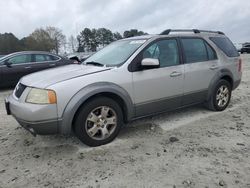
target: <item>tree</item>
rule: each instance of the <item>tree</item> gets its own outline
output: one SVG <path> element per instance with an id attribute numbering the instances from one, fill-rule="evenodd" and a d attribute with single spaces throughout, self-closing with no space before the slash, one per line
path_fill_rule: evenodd
<path id="1" fill-rule="evenodd" d="M 21 46 L 20 46 L 18 38 L 16 38 L 14 34 L 10 33 L 3 33 L 5 34 L 0 34 L 0 54 L 4 54 L 3 55 L 15 52 L 21 50 Z"/>
<path id="2" fill-rule="evenodd" d="M 19 42 L 22 48 L 22 50 L 44 50 L 39 47 L 39 44 L 33 37 L 29 36 L 27 37 L 22 38 Z"/>
<path id="3" fill-rule="evenodd" d="M 77 51 L 78 52 L 85 52 L 85 43 L 83 42 L 81 34 L 80 33 L 77 37 L 78 46 Z"/>
<path id="4" fill-rule="evenodd" d="M 51 38 L 48 32 L 45 30 L 41 28 L 40 29 L 36 29 L 29 37 L 31 37 L 36 44 L 35 46 L 36 46 L 34 50 L 49 51 L 51 51 L 55 49 L 54 43 L 52 42 L 54 42 Z"/>
<path id="5" fill-rule="evenodd" d="M 46 26 L 46 31 L 51 39 L 52 41 L 53 48 L 57 54 L 59 53 L 59 49 L 62 47 L 64 47 L 66 43 L 66 38 L 64 34 L 63 36 L 62 30 L 59 29 L 59 28 L 48 26 L 47 28 Z"/>
<path id="6" fill-rule="evenodd" d="M 114 41 L 122 39 L 122 35 L 118 32 L 114 32 L 116 33 L 113 33 L 113 39 Z"/>
<path id="7" fill-rule="evenodd" d="M 93 52 L 97 51 L 97 48 L 99 45 L 100 44 L 98 40 L 97 31 L 96 29 L 92 29 L 90 34 L 90 38 L 89 43 L 90 45 L 88 50 Z"/>
<path id="8" fill-rule="evenodd" d="M 130 29 L 132 30 L 128 30 L 124 31 L 123 36 L 125 38 L 133 37 L 136 36 L 147 35 L 147 33 L 142 32 L 144 31 L 139 31 L 136 29 Z"/>
<path id="9" fill-rule="evenodd" d="M 94 52 L 95 51 L 96 51 L 99 44 L 97 38 L 97 30 L 95 29 L 90 30 L 89 28 L 85 28 L 84 30 L 80 32 L 80 33 L 77 37 L 77 38 L 79 44 L 78 51 L 85 51 L 85 50 Z"/>
<path id="10" fill-rule="evenodd" d="M 97 43 L 102 45 L 102 47 L 103 47 L 109 44 L 114 41 L 113 34 L 109 29 L 103 28 L 99 28 L 96 33 L 97 37 Z"/>
<path id="11" fill-rule="evenodd" d="M 73 53 L 77 51 L 77 40 L 72 34 L 68 39 L 68 44 L 70 51 L 74 52 Z"/>

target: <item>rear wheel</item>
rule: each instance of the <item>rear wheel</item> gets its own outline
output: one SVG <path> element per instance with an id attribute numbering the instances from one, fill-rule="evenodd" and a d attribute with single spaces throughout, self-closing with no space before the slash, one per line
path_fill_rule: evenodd
<path id="1" fill-rule="evenodd" d="M 89 146 L 98 146 L 106 144 L 112 141 L 118 134 L 123 123 L 123 116 L 122 111 L 119 105 L 113 100 L 109 98 L 105 97 L 98 97 L 100 98 L 95 98 L 89 101 L 83 105 L 76 116 L 74 128 L 76 136 L 84 143 Z"/>
<path id="2" fill-rule="evenodd" d="M 207 103 L 207 107 L 211 110 L 216 111 L 223 111 L 228 105 L 230 101 L 231 97 L 232 88 L 229 82 L 223 79 L 219 81 L 216 86 L 210 99 Z"/>

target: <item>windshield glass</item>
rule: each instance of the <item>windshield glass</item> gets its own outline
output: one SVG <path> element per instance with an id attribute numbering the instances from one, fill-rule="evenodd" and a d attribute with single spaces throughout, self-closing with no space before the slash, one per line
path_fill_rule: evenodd
<path id="1" fill-rule="evenodd" d="M 3 58 L 4 60 L 4 55 L 0 55 L 0 62 Z"/>
<path id="2" fill-rule="evenodd" d="M 93 62 L 91 63 L 96 63 L 109 66 L 116 66 L 122 64 L 139 48 L 146 40 L 123 40 L 119 41 L 112 43 L 93 55 L 87 59 L 82 63 L 86 64 Z"/>

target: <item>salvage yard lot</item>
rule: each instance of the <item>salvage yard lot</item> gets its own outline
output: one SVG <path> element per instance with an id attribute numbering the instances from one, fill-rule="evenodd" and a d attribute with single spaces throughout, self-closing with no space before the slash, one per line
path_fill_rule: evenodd
<path id="1" fill-rule="evenodd" d="M 4 107 L 4 98 L 12 92 L 8 90 L 0 90 L 0 187 L 91 187 L 199 187 L 250 187 L 250 55 L 243 55 L 243 78 L 240 86 L 233 93 L 230 105 L 224 112 L 211 112 L 200 106 L 188 108 L 174 112 L 164 114 L 130 123 L 122 130 L 117 139 L 107 145 L 95 148 L 90 148 L 84 145 L 74 137 L 68 136 L 40 136 L 34 137 L 22 128 L 18 124 L 11 116 L 7 116 Z"/>

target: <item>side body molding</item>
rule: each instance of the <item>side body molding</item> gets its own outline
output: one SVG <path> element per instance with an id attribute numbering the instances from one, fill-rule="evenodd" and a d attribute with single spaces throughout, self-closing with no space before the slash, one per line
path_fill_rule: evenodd
<path id="1" fill-rule="evenodd" d="M 212 95 L 213 92 L 216 86 L 216 85 L 221 78 L 225 76 L 227 76 L 231 78 L 234 83 L 234 78 L 232 72 L 230 70 L 226 69 L 221 69 L 221 70 L 217 72 L 217 73 L 211 81 L 209 86 L 207 95 L 206 100 L 209 100 Z"/>
<path id="2" fill-rule="evenodd" d="M 73 120 L 75 114 L 79 108 L 86 100 L 95 95 L 101 93 L 110 93 L 114 94 L 118 96 L 122 99 L 125 106 L 120 106 L 125 109 L 124 112 L 125 110 L 126 119 L 129 120 L 133 118 L 135 114 L 135 111 L 133 103 L 130 96 L 126 90 L 119 86 L 113 83 L 105 82 L 101 82 L 97 83 L 91 84 L 83 88 L 77 93 L 72 97 L 65 108 L 60 121 L 59 128 L 59 132 L 63 134 L 69 134 L 71 133 Z"/>

